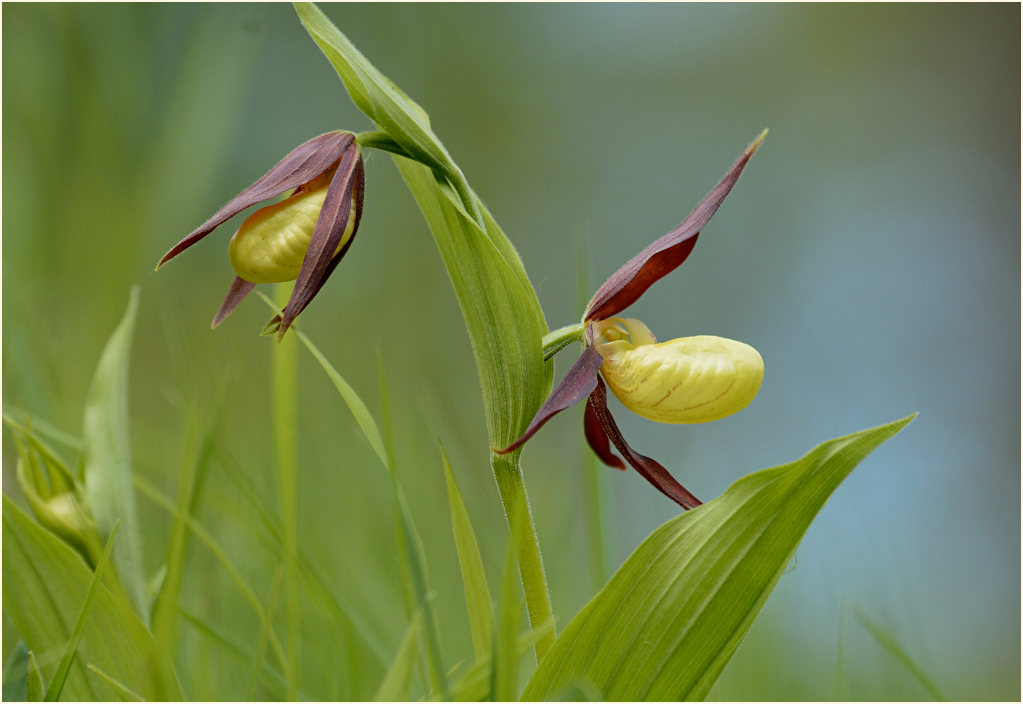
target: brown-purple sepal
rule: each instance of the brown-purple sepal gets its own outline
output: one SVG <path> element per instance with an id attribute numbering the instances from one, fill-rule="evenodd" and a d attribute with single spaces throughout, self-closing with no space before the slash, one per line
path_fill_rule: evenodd
<path id="1" fill-rule="evenodd" d="M 215 328 L 222 323 L 256 285 L 237 276 L 233 282 L 225 298 L 217 312 L 211 324 L 211 329 Z"/>
<path id="2" fill-rule="evenodd" d="M 518 449 L 534 435 L 540 427 L 556 414 L 577 403 L 591 394 L 597 383 L 598 371 L 604 360 L 594 348 L 587 346 L 565 376 L 538 411 L 522 436 L 506 448 L 493 450 L 498 454 L 506 454 Z"/>
<path id="3" fill-rule="evenodd" d="M 354 134 L 346 132 L 331 132 L 311 139 L 295 148 L 263 176 L 225 205 L 204 223 L 171 248 L 158 263 L 156 269 L 200 240 L 221 224 L 248 207 L 281 194 L 306 183 L 327 170 L 338 161 L 354 142 Z"/>
<path id="4" fill-rule="evenodd" d="M 591 393 L 591 397 L 587 402 L 584 417 L 584 434 L 589 445 L 600 460 L 606 465 L 624 471 L 626 467 L 623 461 L 611 451 L 610 442 L 601 422 L 594 408 Z"/>
<path id="5" fill-rule="evenodd" d="M 361 216 L 364 185 L 364 168 L 362 158 L 357 145 L 345 152 L 330 184 L 290 298 L 281 318 L 278 334 L 280 339 L 295 319 L 318 292 L 354 240 Z M 355 219 L 351 235 L 342 250 L 334 254 L 344 235 L 353 206 L 355 210 Z"/>
<path id="6" fill-rule="evenodd" d="M 696 507 L 702 503 L 686 489 L 657 461 L 636 452 L 626 442 L 609 411 L 606 401 L 606 390 L 603 380 L 598 378 L 596 387 L 590 396 L 588 407 L 592 407 L 607 436 L 630 465 L 635 469 L 652 485 L 686 510 Z"/>
<path id="7" fill-rule="evenodd" d="M 636 301 L 650 286 L 684 262 L 694 247 L 698 234 L 715 213 L 738 179 L 747 163 L 766 135 L 765 130 L 734 163 L 720 182 L 677 227 L 651 244 L 631 259 L 605 282 L 592 298 L 585 311 L 584 320 L 603 320 L 616 315 Z"/>

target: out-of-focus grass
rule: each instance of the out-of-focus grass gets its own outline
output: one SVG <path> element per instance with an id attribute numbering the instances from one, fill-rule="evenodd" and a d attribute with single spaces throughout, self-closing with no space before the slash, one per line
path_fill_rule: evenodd
<path id="1" fill-rule="evenodd" d="M 680 220 L 747 137 L 766 123 L 772 140 L 684 267 L 657 298 L 634 312 L 666 335 L 714 333 L 750 341 L 764 353 L 769 376 L 750 411 L 707 428 L 626 427 L 629 438 L 711 497 L 744 472 L 794 457 L 817 441 L 914 409 L 922 412 L 901 450 L 849 482 L 830 504 L 713 694 L 721 699 L 927 698 L 928 691 L 840 608 L 848 600 L 872 614 L 898 614 L 882 624 L 944 694 L 956 699 L 1019 697 L 1018 317 L 1018 7 L 403 6 L 346 5 L 326 11 L 385 72 L 415 89 L 452 151 L 520 250 L 553 327 L 577 319 L 574 238 L 587 234 L 592 282 Z M 132 283 L 143 285 L 131 378 L 132 449 L 137 474 L 165 497 L 177 496 L 182 443 L 190 423 L 212 428 L 221 393 L 225 406 L 193 515 L 237 571 L 233 576 L 201 540 L 190 540 L 183 567 L 178 669 L 186 695 L 201 700 L 242 696 L 265 630 L 251 599 L 284 630 L 286 588 L 274 589 L 282 556 L 274 455 L 270 340 L 258 337 L 266 309 L 249 300 L 214 334 L 206 328 L 232 277 L 222 231 L 154 275 L 150 270 L 163 251 L 293 146 L 330 128 L 367 129 L 287 5 L 4 5 L 3 400 L 76 438 L 89 379 Z M 349 256 L 302 320 L 303 327 L 376 413 L 376 347 L 387 369 L 397 471 L 427 552 L 445 664 L 473 653 L 436 440 L 442 439 L 477 534 L 490 584 L 500 584 L 505 543 L 500 504 L 487 467 L 485 433 L 471 353 L 453 296 L 425 227 L 388 160 L 369 155 L 365 220 Z M 313 698 L 365 698 L 376 692 L 407 628 L 388 476 L 320 368 L 298 356 L 298 541 L 302 548 L 299 691 Z M 523 458 L 557 613 L 563 625 L 593 593 L 587 476 L 580 474 L 579 419 L 565 417 L 538 436 Z M 630 476 L 605 474 L 609 571 L 672 511 Z M 174 515 L 139 496 L 148 577 L 166 553 Z M 287 688 L 271 642 L 253 696 L 281 697 Z M 13 450 L 4 436 L 4 489 L 13 492 Z M 13 651 L 15 632 L 4 620 L 4 658 Z"/>

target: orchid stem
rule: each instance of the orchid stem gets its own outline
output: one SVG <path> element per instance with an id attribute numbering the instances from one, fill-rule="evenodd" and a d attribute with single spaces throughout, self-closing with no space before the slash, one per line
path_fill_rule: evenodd
<path id="1" fill-rule="evenodd" d="M 538 540 L 524 485 L 522 473 L 518 460 L 518 452 L 510 455 L 491 454 L 492 466 L 514 543 L 531 627 L 536 631 L 553 624 L 553 614 L 549 591 Z M 537 662 L 541 662 L 555 640 L 554 630 L 552 626 L 548 633 L 534 644 Z"/>
<path id="2" fill-rule="evenodd" d="M 298 628 L 300 597 L 298 587 L 297 482 L 296 447 L 296 352 L 294 335 L 284 337 L 279 344 L 273 345 L 273 383 L 275 439 L 279 489 L 283 524 L 282 528 L 285 586 L 285 606 L 287 629 L 286 645 L 287 661 L 286 666 L 287 698 L 291 701 L 298 701 Z M 282 309 L 289 299 L 293 283 L 287 282 L 274 286 L 274 295 L 277 306 Z"/>
<path id="3" fill-rule="evenodd" d="M 547 333 L 543 338 L 543 356 L 545 361 L 549 359 L 555 354 L 565 347 L 574 342 L 583 340 L 584 330 L 584 326 L 581 322 L 576 324 L 569 325 Z"/>

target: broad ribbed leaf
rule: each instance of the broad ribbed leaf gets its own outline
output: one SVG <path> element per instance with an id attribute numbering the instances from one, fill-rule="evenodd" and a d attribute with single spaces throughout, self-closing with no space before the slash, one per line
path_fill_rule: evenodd
<path id="1" fill-rule="evenodd" d="M 28 647 L 37 656 L 41 672 L 52 672 L 72 631 L 92 579 L 92 572 L 76 552 L 30 519 L 5 496 L 3 500 L 3 588 L 4 612 L 9 616 Z M 125 597 L 118 597 L 104 586 L 100 588 L 89 612 L 62 694 L 64 700 L 106 700 L 112 693 L 84 668 L 91 663 L 146 699 L 182 700 L 183 695 L 173 675 L 160 679 L 154 640 Z"/>
<path id="2" fill-rule="evenodd" d="M 86 493 L 96 526 L 105 538 L 119 520 L 119 536 L 114 548 L 114 564 L 137 612 L 146 623 L 149 612 L 142 558 L 142 546 L 133 493 L 129 433 L 128 396 L 128 371 L 131 345 L 138 302 L 138 287 L 132 289 L 127 311 L 108 341 L 95 372 L 85 405 L 83 432 Z"/>
<path id="3" fill-rule="evenodd" d="M 664 524 L 643 542 L 596 597 L 567 626 L 528 684 L 523 697 L 528 700 L 555 699 L 574 688 L 596 687 L 605 700 L 688 700 L 705 698 L 790 561 L 806 529 L 832 492 L 862 459 L 911 421 L 911 417 L 823 443 L 796 462 L 750 474 L 734 483 L 722 496 Z"/>
<path id="4" fill-rule="evenodd" d="M 506 447 L 519 437 L 543 401 L 551 379 L 551 365 L 545 365 L 542 356 L 542 339 L 547 328 L 533 290 L 516 271 L 522 267 L 517 257 L 513 266 L 491 239 L 454 201 L 448 185 L 437 180 L 428 168 L 397 156 L 396 162 L 431 229 L 466 321 L 480 377 L 491 446 Z"/>

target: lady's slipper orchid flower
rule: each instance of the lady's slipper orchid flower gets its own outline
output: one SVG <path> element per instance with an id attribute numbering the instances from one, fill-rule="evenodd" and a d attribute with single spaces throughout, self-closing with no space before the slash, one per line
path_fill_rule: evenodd
<path id="1" fill-rule="evenodd" d="M 234 198 L 208 220 L 169 250 L 160 261 L 157 268 L 200 240 L 218 226 L 248 207 L 295 189 L 286 199 L 258 210 L 248 217 L 231 239 L 228 257 L 237 275 L 210 326 L 216 328 L 257 284 L 295 280 L 296 284 L 286 307 L 267 327 L 266 332 L 277 332 L 280 337 L 318 292 L 353 242 L 361 217 L 364 188 L 364 164 L 354 133 L 338 131 L 318 136 L 298 146 L 262 177 Z"/>
<path id="2" fill-rule="evenodd" d="M 653 486 L 687 510 L 702 503 L 673 478 L 660 463 L 633 450 L 625 440 L 607 406 L 606 384 L 627 408 L 650 420 L 666 423 L 699 423 L 717 420 L 740 410 L 751 402 L 759 390 L 763 374 L 763 361 L 755 349 L 743 343 L 711 336 L 697 336 L 658 343 L 648 328 L 637 320 L 614 317 L 637 300 L 654 283 L 680 265 L 690 255 L 699 234 L 731 190 L 766 134 L 766 130 L 750 145 L 711 192 L 680 225 L 644 249 L 607 280 L 590 301 L 583 316 L 585 344 L 582 354 L 534 417 L 522 436 L 499 454 L 518 450 L 551 416 L 588 397 L 584 418 L 584 432 L 590 446 L 604 464 L 624 470 L 626 465 L 611 449 L 611 445 Z"/>

